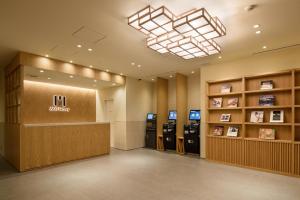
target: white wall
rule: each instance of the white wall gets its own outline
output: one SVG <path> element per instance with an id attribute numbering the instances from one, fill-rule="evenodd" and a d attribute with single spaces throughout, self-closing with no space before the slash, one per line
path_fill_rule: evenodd
<path id="1" fill-rule="evenodd" d="M 5 115 L 4 100 L 5 102 L 4 87 L 4 69 L 2 68 L 0 68 L 0 153 L 3 157 L 4 153 L 4 129 Z"/>
<path id="2" fill-rule="evenodd" d="M 214 80 L 227 79 L 248 75 L 273 72 L 284 70 L 292 68 L 300 68 L 300 47 L 294 47 L 276 51 L 255 55 L 250 57 L 237 60 L 220 64 L 212 65 L 201 67 L 201 99 L 200 97 L 201 109 L 204 110 L 205 108 L 205 89 L 206 81 L 210 80 Z M 204 122 L 201 125 L 202 138 L 201 136 L 201 156 L 205 158 L 205 133 L 206 127 Z M 205 119 L 205 114 L 202 114 L 203 118 L 202 123 Z"/>
<path id="3" fill-rule="evenodd" d="M 173 78 L 168 80 L 168 109 L 171 110 L 176 110 L 176 78 Z"/>
<path id="4" fill-rule="evenodd" d="M 200 109 L 200 72 L 198 72 L 189 76 L 188 77 L 187 81 L 188 87 L 188 112 L 192 109 Z"/>

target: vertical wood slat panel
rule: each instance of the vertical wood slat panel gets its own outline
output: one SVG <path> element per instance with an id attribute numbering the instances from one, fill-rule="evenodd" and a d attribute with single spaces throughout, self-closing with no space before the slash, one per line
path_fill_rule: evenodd
<path id="1" fill-rule="evenodd" d="M 294 147 L 294 157 L 295 155 L 294 159 L 295 163 L 294 161 L 294 171 L 295 175 L 296 175 L 300 176 L 300 144 L 295 144 Z"/>

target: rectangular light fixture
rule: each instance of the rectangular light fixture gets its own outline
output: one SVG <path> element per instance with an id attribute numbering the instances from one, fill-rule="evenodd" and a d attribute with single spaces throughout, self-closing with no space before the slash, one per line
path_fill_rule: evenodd
<path id="1" fill-rule="evenodd" d="M 203 8 L 191 11 L 179 17 L 176 16 L 164 6 L 154 9 L 150 5 L 128 17 L 128 24 L 134 28 L 142 32 L 147 35 L 147 46 L 152 49 L 162 54 L 170 52 L 171 53 L 186 59 L 211 55 L 218 53 L 220 53 L 221 49 L 219 45 L 214 40 L 215 38 L 223 36 L 226 34 L 226 28 L 217 17 L 211 17 L 209 13 Z"/>

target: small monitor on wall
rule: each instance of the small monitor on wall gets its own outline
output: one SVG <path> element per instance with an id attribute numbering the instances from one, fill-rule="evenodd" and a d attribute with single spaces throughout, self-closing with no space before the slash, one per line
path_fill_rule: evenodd
<path id="1" fill-rule="evenodd" d="M 155 118 L 155 114 L 151 113 L 148 113 L 147 116 L 147 120 L 153 120 Z"/>
<path id="2" fill-rule="evenodd" d="M 197 120 L 195 121 L 200 121 L 201 117 L 201 113 L 200 110 L 190 110 L 189 116 L 189 120 L 193 121 Z"/>
<path id="3" fill-rule="evenodd" d="M 168 120 L 176 120 L 177 119 L 177 115 L 176 111 L 172 110 L 174 111 L 169 111 L 169 115 Z"/>

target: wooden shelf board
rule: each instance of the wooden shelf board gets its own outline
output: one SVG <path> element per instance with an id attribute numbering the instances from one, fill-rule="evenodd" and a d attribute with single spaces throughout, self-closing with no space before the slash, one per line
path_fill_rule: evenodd
<path id="1" fill-rule="evenodd" d="M 222 124 L 227 125 L 225 124 L 232 125 L 240 125 L 243 123 L 239 122 L 206 122 L 209 124 Z"/>
<path id="2" fill-rule="evenodd" d="M 264 90 L 259 90 L 245 91 L 246 94 L 251 94 L 260 93 L 264 93 L 277 92 L 292 91 L 292 88 L 274 88 L 276 89 Z"/>
<path id="3" fill-rule="evenodd" d="M 294 89 L 296 90 L 300 90 L 300 86 L 295 86 Z"/>
<path id="4" fill-rule="evenodd" d="M 245 122 L 244 124 L 248 125 L 252 125 L 261 126 L 259 125 L 266 126 L 290 126 L 293 124 L 291 123 L 270 123 L 272 122 L 264 123 L 257 123 Z"/>
<path id="5" fill-rule="evenodd" d="M 227 82 L 240 81 L 242 81 L 242 78 L 233 78 L 231 79 L 220 80 L 214 81 L 207 81 L 208 84 L 213 84 L 220 83 L 225 82 L 223 83 Z"/>
<path id="6" fill-rule="evenodd" d="M 275 140 L 277 139 L 273 140 L 265 140 L 257 138 L 245 138 L 245 140 L 252 141 L 258 141 L 267 142 L 271 142 L 286 143 L 292 143 L 292 141 L 288 140 Z"/>
<path id="7" fill-rule="evenodd" d="M 292 106 L 288 105 L 284 106 L 257 106 L 245 107 L 245 109 L 279 109 L 292 108 Z"/>
<path id="8" fill-rule="evenodd" d="M 289 70 L 287 71 L 285 71 L 273 73 L 265 73 L 257 75 L 250 75 L 244 76 L 246 80 L 247 79 L 255 79 L 264 77 L 269 76 L 275 76 L 289 74 L 291 75 L 293 73 Z"/>
<path id="9" fill-rule="evenodd" d="M 242 110 L 242 107 L 222 107 L 220 108 L 208 108 L 208 110 Z"/>
<path id="10" fill-rule="evenodd" d="M 300 123 L 294 123 L 295 126 L 300 126 Z"/>
<path id="11" fill-rule="evenodd" d="M 214 138 L 218 138 L 229 139 L 233 139 L 240 140 L 243 138 L 241 137 L 235 137 L 221 136 L 207 135 L 207 137 Z"/>
<path id="12" fill-rule="evenodd" d="M 242 92 L 232 92 L 230 93 L 217 93 L 208 95 L 208 97 L 214 97 L 229 96 L 233 96 L 242 95 Z"/>
<path id="13" fill-rule="evenodd" d="M 295 141 L 294 143 L 298 145 L 300 145 L 300 141 Z"/>

